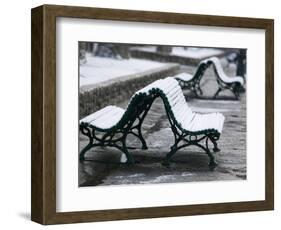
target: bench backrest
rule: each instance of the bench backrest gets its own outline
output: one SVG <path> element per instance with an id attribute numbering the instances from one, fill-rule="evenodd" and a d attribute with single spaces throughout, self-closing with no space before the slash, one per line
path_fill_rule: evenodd
<path id="1" fill-rule="evenodd" d="M 190 79 L 189 78 L 186 80 L 184 76 L 188 73 L 179 73 L 173 77 L 180 81 L 194 81 L 200 82 L 206 70 L 209 66 L 211 64 L 207 59 L 203 59 L 198 65 L 195 71 L 195 72 Z M 188 74 L 189 75 L 191 76 L 192 75 Z"/>
<path id="2" fill-rule="evenodd" d="M 155 88 L 159 81 L 161 81 L 162 80 L 157 80 L 146 86 L 140 90 L 137 91 L 130 99 L 127 107 L 121 119 L 116 126 L 116 128 L 125 127 L 128 123 L 128 121 L 134 122 L 137 118 L 138 117 L 151 105 L 156 97 L 156 95 L 153 95 L 151 89 Z"/>
<path id="3" fill-rule="evenodd" d="M 182 126 L 186 123 L 190 123 L 194 116 L 194 114 L 191 109 L 188 105 L 186 101 L 183 93 L 178 81 L 171 77 L 170 77 L 163 79 L 161 83 L 158 87 L 159 92 L 160 96 L 163 100 L 169 120 L 174 125 L 181 130 L 183 130 Z"/>
<path id="4" fill-rule="evenodd" d="M 194 79 L 198 79 L 196 80 L 200 81 L 206 70 L 209 67 L 210 63 L 209 64 L 208 59 L 205 59 L 203 60 L 199 63 L 194 75 Z"/>
<path id="5" fill-rule="evenodd" d="M 114 130 L 126 127 L 130 120 L 132 125 L 136 119 L 152 104 L 155 98 L 161 97 L 164 103 L 167 114 L 170 121 L 180 129 L 182 129 L 182 125 L 186 122 L 190 122 L 193 117 L 193 112 L 189 107 L 186 101 L 181 88 L 177 80 L 169 76 L 168 78 L 157 80 L 138 91 L 132 96 L 124 113 L 122 117 L 115 127 L 111 128 Z"/>
<path id="6" fill-rule="evenodd" d="M 234 79 L 233 79 L 226 75 L 222 67 L 220 60 L 216 57 L 212 57 L 206 60 L 214 66 L 214 70 L 219 80 L 223 82 L 224 83 L 233 83 L 234 81 Z M 240 83 L 242 86 L 244 82 L 242 77 L 238 77 L 238 76 L 235 78 L 235 81 L 240 82 Z"/>

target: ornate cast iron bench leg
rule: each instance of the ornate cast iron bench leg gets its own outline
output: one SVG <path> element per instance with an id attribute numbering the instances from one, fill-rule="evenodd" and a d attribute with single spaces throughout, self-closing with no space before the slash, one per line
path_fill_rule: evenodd
<path id="1" fill-rule="evenodd" d="M 81 161 L 85 160 L 85 155 L 87 151 L 94 147 L 100 146 L 101 147 L 109 146 L 110 147 L 114 147 L 118 149 L 126 155 L 127 161 L 126 163 L 131 164 L 135 162 L 133 157 L 128 150 L 128 148 L 126 144 L 127 133 L 125 132 L 120 132 L 123 136 L 120 138 L 114 139 L 114 134 L 111 134 L 105 133 L 102 138 L 98 138 L 95 134 L 95 130 L 91 130 L 89 127 L 85 127 L 81 126 L 80 127 L 81 132 L 89 138 L 89 142 L 82 150 L 79 155 L 80 162 Z M 94 140 L 98 141 L 98 143 L 94 145 Z M 120 142 L 121 142 L 122 145 L 116 144 Z"/>
<path id="2" fill-rule="evenodd" d="M 239 100 L 240 98 L 240 92 L 239 94 L 240 90 L 239 89 L 240 87 L 236 85 L 227 86 L 223 86 L 219 85 L 219 87 L 215 94 L 214 95 L 213 97 L 215 100 L 221 91 L 229 89 L 234 95 L 236 100 Z"/>
<path id="3" fill-rule="evenodd" d="M 79 159 L 81 160 L 85 160 L 85 155 L 88 150 L 92 148 L 93 144 L 93 139 L 92 137 L 90 128 L 84 126 L 80 126 L 80 130 L 82 133 L 83 134 L 89 138 L 89 142 L 82 150 L 79 155 Z"/>
<path id="4" fill-rule="evenodd" d="M 194 140 L 191 140 L 190 136 L 189 135 L 189 140 L 185 137 L 187 136 L 181 137 L 177 137 L 177 134 L 174 134 L 176 139 L 175 142 L 175 143 L 171 148 L 171 150 L 166 156 L 162 163 L 162 165 L 167 166 L 167 168 L 170 164 L 170 161 L 172 157 L 179 149 L 190 146 L 190 145 L 194 145 L 204 150 L 207 155 L 208 155 L 209 159 L 209 166 L 210 170 L 213 170 L 217 165 L 217 164 L 213 155 L 209 149 L 208 144 L 209 138 L 215 146 L 214 149 L 219 150 L 217 146 L 216 140 L 212 137 L 207 136 L 209 135 L 204 135 L 203 137 L 199 138 L 196 136 Z M 206 146 L 203 146 L 203 145 L 199 143 L 205 139 L 205 142 Z M 185 142 L 185 144 L 178 146 L 179 144 L 183 139 Z"/>
<path id="5" fill-rule="evenodd" d="M 219 94 L 219 93 L 223 90 L 219 87 L 215 94 L 214 94 L 213 98 L 216 99 Z"/>
<path id="6" fill-rule="evenodd" d="M 126 145 L 126 136 L 122 142 L 122 151 L 126 156 L 127 159 L 126 163 L 128 164 L 132 164 L 136 162 L 135 161 L 133 157 L 129 152 Z"/>
<path id="7" fill-rule="evenodd" d="M 238 84 L 234 84 L 233 89 L 232 88 L 233 93 L 238 101 L 240 98 L 240 94 L 241 88 L 242 88 L 244 87 Z"/>
<path id="8" fill-rule="evenodd" d="M 213 148 L 214 153 L 222 151 L 218 148 L 217 141 L 219 139 L 219 135 L 211 135 L 210 134 L 209 139 L 213 144 L 214 147 Z"/>
<path id="9" fill-rule="evenodd" d="M 212 171 L 217 165 L 217 164 L 213 155 L 209 149 L 208 142 L 210 139 L 212 142 L 212 143 L 217 143 L 215 141 L 213 142 L 214 141 L 209 137 L 211 136 L 206 136 L 206 148 L 205 148 L 202 146 L 208 156 L 210 160 L 209 161 L 209 167 Z"/>
<path id="10" fill-rule="evenodd" d="M 146 115 L 149 110 L 150 106 L 144 111 L 144 112 L 141 117 L 140 115 L 138 118 L 139 121 L 137 125 L 133 126 L 129 132 L 127 132 L 135 136 L 140 140 L 142 145 L 142 149 L 144 150 L 148 149 L 145 139 L 143 137 L 141 129 L 142 125 L 143 122 Z M 135 129 L 138 131 L 136 132 L 132 131 Z"/>
<path id="11" fill-rule="evenodd" d="M 142 149 L 144 150 L 148 149 L 145 139 L 143 137 L 141 129 L 141 126 L 138 128 L 139 138 L 142 144 Z"/>
<path id="12" fill-rule="evenodd" d="M 170 164 L 170 160 L 172 156 L 176 153 L 177 149 L 177 148 L 174 144 L 171 148 L 171 151 L 167 154 L 165 158 L 162 162 L 163 167 L 164 166 L 167 166 L 167 168 Z"/>

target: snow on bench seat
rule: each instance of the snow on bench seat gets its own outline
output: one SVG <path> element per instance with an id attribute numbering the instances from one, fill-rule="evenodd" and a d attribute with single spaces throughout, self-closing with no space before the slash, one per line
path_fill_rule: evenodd
<path id="1" fill-rule="evenodd" d="M 184 122 L 182 125 L 183 129 L 193 132 L 198 132 L 211 129 L 214 129 L 220 133 L 222 132 L 223 125 L 225 117 L 220 113 L 216 113 L 204 114 L 193 113 L 193 115 L 194 115 L 192 120 L 188 122 Z"/>
<path id="2" fill-rule="evenodd" d="M 125 110 L 116 106 L 109 105 L 111 106 L 106 106 L 106 107 L 80 120 L 80 123 L 86 123 L 95 127 L 102 129 L 109 129 L 115 126 L 121 119 L 125 111 Z"/>

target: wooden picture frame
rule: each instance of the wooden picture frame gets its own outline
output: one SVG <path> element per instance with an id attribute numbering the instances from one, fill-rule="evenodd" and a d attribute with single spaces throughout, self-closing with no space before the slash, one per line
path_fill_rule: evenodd
<path id="1" fill-rule="evenodd" d="M 132 219 L 164 217 L 206 214 L 224 213 L 265 210 L 272 210 L 274 206 L 274 86 L 274 21 L 270 19 L 264 19 L 217 16 L 172 13 L 137 11 L 82 7 L 48 5 L 45 5 L 32 9 L 32 131 L 32 190 L 31 220 L 43 224 L 54 224 Z M 265 30 L 265 63 L 266 89 L 265 110 L 266 125 L 265 144 L 265 200 L 259 201 L 254 201 L 222 203 L 153 207 L 121 209 L 69 212 L 56 212 L 56 205 L 56 21 L 56 17 L 63 17 L 125 21 L 193 25 L 261 29 Z"/>

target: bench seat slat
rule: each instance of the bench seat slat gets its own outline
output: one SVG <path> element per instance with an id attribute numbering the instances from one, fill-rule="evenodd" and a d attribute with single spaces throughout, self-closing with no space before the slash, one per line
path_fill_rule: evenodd
<path id="1" fill-rule="evenodd" d="M 182 95 L 183 96 L 182 92 L 181 91 L 181 87 L 180 89 L 178 85 L 177 87 L 173 88 L 170 92 L 166 93 L 166 96 L 169 100 L 173 100 L 171 99 L 178 95 Z"/>
<path id="2" fill-rule="evenodd" d="M 163 91 L 163 93 L 167 96 L 169 92 L 173 90 L 175 87 L 176 89 L 176 85 L 172 84 L 169 85 L 164 87 L 161 87 L 160 85 L 159 89 Z"/>
<path id="3" fill-rule="evenodd" d="M 222 114 L 218 113 L 211 113 L 209 114 L 196 114 L 192 122 L 188 123 L 184 123 L 183 126 L 184 129 L 194 132 L 202 131 L 210 129 L 214 129 L 221 133 L 223 126 L 224 121 L 224 117 Z"/>
<path id="4" fill-rule="evenodd" d="M 102 109 L 99 110 L 91 114 L 80 120 L 80 124 L 82 122 L 87 123 L 91 123 L 91 122 L 108 113 L 116 108 L 116 106 L 109 105 L 111 106 L 107 106 Z"/>
<path id="5" fill-rule="evenodd" d="M 125 110 L 116 106 L 113 106 L 109 105 L 111 106 L 106 106 L 106 107 L 86 117 L 80 120 L 80 122 L 87 123 L 101 129 L 108 129 L 116 125 L 121 119 L 125 111 Z"/>
<path id="6" fill-rule="evenodd" d="M 183 113 L 180 114 L 177 118 L 179 122 L 183 127 L 185 125 L 183 124 L 190 123 L 190 120 L 191 122 L 194 116 L 194 113 L 192 111 L 185 109 Z"/>
<path id="7" fill-rule="evenodd" d="M 120 107 L 119 109 L 121 109 L 117 111 L 113 114 L 110 114 L 110 116 L 106 116 L 92 122 L 91 121 L 91 125 L 92 125 L 101 129 L 109 129 L 116 125 L 121 119 L 124 113 L 124 109 L 123 111 Z"/>
<path id="8" fill-rule="evenodd" d="M 178 86 L 178 83 L 172 80 L 174 80 L 174 79 L 170 77 L 168 77 L 164 79 L 162 84 L 160 86 L 159 84 L 159 89 L 160 89 L 166 94 L 174 88 Z"/>
<path id="9" fill-rule="evenodd" d="M 178 105 L 179 104 L 186 104 L 186 101 L 183 95 L 179 93 L 177 94 L 175 94 L 175 96 L 168 98 L 169 102 L 172 108 L 173 107 L 174 107 Z"/>

